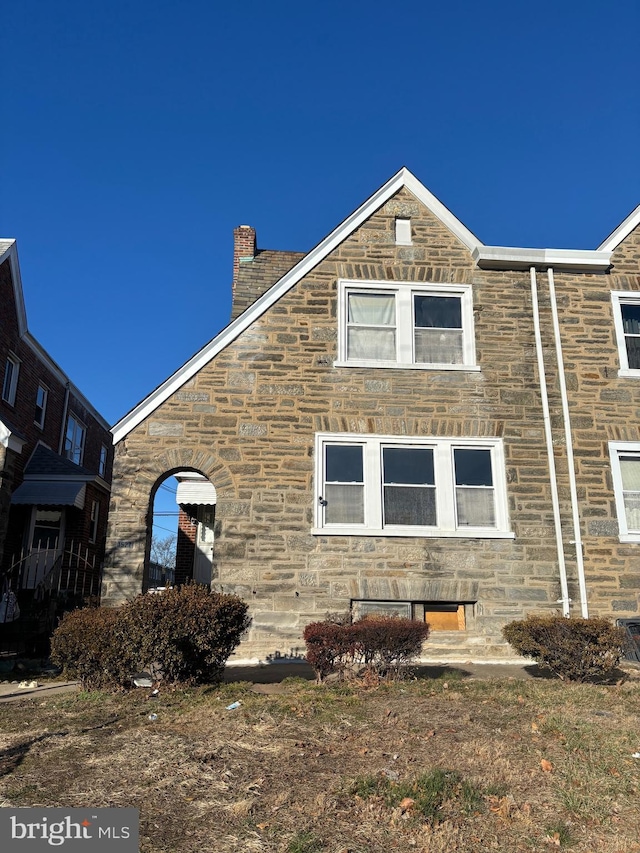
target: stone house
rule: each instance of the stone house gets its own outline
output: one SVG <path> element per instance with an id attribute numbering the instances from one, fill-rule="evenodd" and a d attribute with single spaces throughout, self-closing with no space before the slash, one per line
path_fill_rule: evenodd
<path id="1" fill-rule="evenodd" d="M 34 596 L 43 601 L 43 590 L 72 588 L 79 595 L 98 595 L 106 532 L 113 450 L 109 425 L 28 330 L 16 240 L 0 240 L 0 366 L 2 387 L 0 397 L 0 582 L 8 582 L 19 595 L 24 612 L 17 629 L 26 626 L 26 606 Z"/>
<path id="2" fill-rule="evenodd" d="M 168 474 L 177 474 L 191 490 L 181 498 L 183 547 L 178 579 L 189 577 L 199 534 L 208 547 L 204 578 L 216 589 L 237 593 L 250 602 L 253 623 L 237 656 L 242 660 L 297 652 L 305 624 L 337 611 L 397 613 L 427 620 L 434 628 L 426 650 L 431 657 L 487 660 L 509 654 L 499 632 L 504 623 L 537 611 L 629 617 L 638 613 L 640 581 L 640 207 L 596 251 L 485 246 L 406 169 L 402 169 L 307 254 L 259 251 L 252 227 L 235 230 L 233 322 L 112 428 L 116 447 L 103 602 L 114 606 L 147 586 L 151 507 L 156 488 Z"/>

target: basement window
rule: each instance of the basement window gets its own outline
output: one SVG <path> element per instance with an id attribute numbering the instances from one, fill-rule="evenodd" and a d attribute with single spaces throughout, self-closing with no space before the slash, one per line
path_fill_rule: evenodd
<path id="1" fill-rule="evenodd" d="M 418 620 L 427 622 L 431 631 L 466 631 L 465 604 L 457 602 L 426 602 L 392 601 L 352 600 L 351 607 L 354 621 L 369 616 L 399 617 Z"/>

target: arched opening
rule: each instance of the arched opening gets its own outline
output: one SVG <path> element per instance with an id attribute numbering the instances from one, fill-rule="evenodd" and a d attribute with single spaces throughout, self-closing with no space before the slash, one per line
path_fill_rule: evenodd
<path id="1" fill-rule="evenodd" d="M 182 469 L 169 474 L 157 485 L 153 501 L 153 518 L 148 572 L 148 588 L 156 588 L 166 585 L 180 585 L 190 580 L 207 585 L 211 585 L 213 568 L 215 510 L 217 497 L 215 487 L 201 472 L 193 469 Z M 164 562 L 167 566 L 158 567 L 157 562 Z"/>

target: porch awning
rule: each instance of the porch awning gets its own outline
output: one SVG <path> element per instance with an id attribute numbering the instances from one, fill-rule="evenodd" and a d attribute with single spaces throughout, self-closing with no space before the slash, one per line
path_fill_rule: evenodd
<path id="1" fill-rule="evenodd" d="M 216 490 L 212 483 L 203 476 L 192 472 L 179 472 L 175 476 L 178 481 L 176 496 L 176 503 L 182 506 L 195 505 L 215 505 L 217 499 Z"/>
<path id="2" fill-rule="evenodd" d="M 84 508 L 86 489 L 86 483 L 45 480 L 26 480 L 14 491 L 11 497 L 11 504 L 42 506 L 73 506 L 80 509 Z"/>

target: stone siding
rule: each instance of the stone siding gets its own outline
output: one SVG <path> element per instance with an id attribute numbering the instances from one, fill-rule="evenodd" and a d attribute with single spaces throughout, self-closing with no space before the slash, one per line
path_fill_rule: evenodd
<path id="1" fill-rule="evenodd" d="M 510 653 L 499 635 L 502 624 L 531 612 L 558 611 L 561 596 L 533 325 L 529 273 L 479 270 L 466 248 L 405 189 L 384 205 L 210 363 L 123 439 L 116 449 L 104 603 L 115 604 L 140 590 L 148 540 L 149 498 L 158 481 L 181 468 L 194 468 L 209 477 L 218 494 L 213 588 L 239 594 L 250 602 L 253 624 L 238 656 L 257 657 L 301 651 L 303 626 L 331 611 L 344 611 L 357 598 L 426 601 L 458 601 L 467 604 L 467 631 L 440 640 L 456 654 L 493 657 Z M 314 497 L 314 437 L 320 432 L 429 437 L 501 437 L 504 443 L 509 514 L 513 539 L 491 539 L 313 535 Z M 617 355 L 609 290 L 640 287 L 622 275 L 555 275 L 573 423 L 588 586 L 594 611 L 612 616 L 637 613 L 638 579 L 633 557 L 639 547 L 619 544 L 606 441 L 622 432 L 640 440 L 637 419 L 640 385 L 617 378 Z M 337 368 L 337 282 L 342 279 L 463 284 L 472 286 L 478 371 Z M 578 591 L 566 454 L 546 275 L 539 273 L 541 317 L 572 612 L 577 613 Z M 395 217 L 411 217 L 413 245 L 394 245 Z"/>

